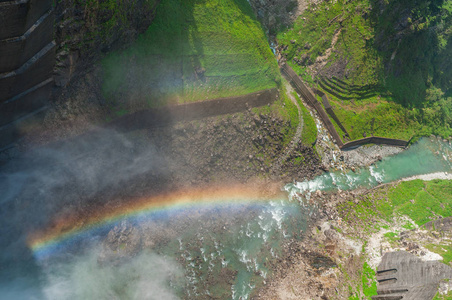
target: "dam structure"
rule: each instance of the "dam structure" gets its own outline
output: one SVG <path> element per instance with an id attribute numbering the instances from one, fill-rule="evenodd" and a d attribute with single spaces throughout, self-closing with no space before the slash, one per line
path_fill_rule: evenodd
<path id="1" fill-rule="evenodd" d="M 54 18 L 52 0 L 20 0 L 10 1 L 0 0 L 0 18 L 1 22 L 0 31 L 0 151 L 8 148 L 20 138 L 22 127 L 30 122 L 46 108 L 53 84 L 53 70 L 55 63 Z"/>

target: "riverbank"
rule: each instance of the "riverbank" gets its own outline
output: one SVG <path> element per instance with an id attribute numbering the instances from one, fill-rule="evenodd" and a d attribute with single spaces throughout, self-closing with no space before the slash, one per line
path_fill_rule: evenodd
<path id="1" fill-rule="evenodd" d="M 415 180 L 430 181 L 438 179 L 441 180 L 452 180 L 452 174 L 448 172 L 435 172 L 437 173 L 432 173 L 414 176 L 406 178 L 404 178 L 400 181 L 410 181 Z"/>
<path id="2" fill-rule="evenodd" d="M 286 257 L 282 257 L 276 268 L 275 276 L 267 281 L 265 286 L 256 292 L 256 299 L 365 299 L 376 294 L 376 284 L 375 271 L 385 252 L 406 251 L 425 261 L 440 260 L 449 265 L 451 260 L 448 251 L 452 250 L 448 238 L 450 231 L 439 229 L 427 229 L 420 225 L 429 221 L 451 217 L 449 210 L 452 204 L 449 191 L 452 186 L 452 181 L 442 179 L 450 176 L 446 173 L 438 172 L 407 178 L 388 184 L 381 185 L 371 190 L 359 189 L 351 191 L 319 192 L 311 193 L 309 203 L 319 208 L 312 214 L 313 220 L 311 226 L 304 234 L 304 239 L 298 242 L 288 241 L 289 250 Z M 424 200 L 426 196 L 423 189 L 435 199 Z M 423 181 L 413 178 L 422 178 L 430 181 Z M 418 213 L 410 211 L 415 207 Z M 447 287 L 443 292 L 447 295 Z M 439 203 L 445 208 L 441 209 Z"/>
<path id="3" fill-rule="evenodd" d="M 321 120 L 316 110 L 306 103 L 306 102 L 302 97 L 298 97 L 301 103 L 310 113 L 314 118 L 317 130 L 317 138 L 315 144 L 315 148 L 318 154 L 320 155 L 322 164 L 320 168 L 324 171 L 335 170 L 354 170 L 358 168 L 371 165 L 387 157 L 401 153 L 404 149 L 399 147 L 380 145 L 363 145 L 353 149 L 341 150 L 336 144 L 330 133 Z"/>

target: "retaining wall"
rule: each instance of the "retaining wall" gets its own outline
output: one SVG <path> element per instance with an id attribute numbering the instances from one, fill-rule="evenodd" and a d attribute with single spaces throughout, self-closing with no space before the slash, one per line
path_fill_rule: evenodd
<path id="1" fill-rule="evenodd" d="M 18 69 L 11 72 L 0 74 L 0 102 L 3 102 L 37 85 L 51 77 L 55 59 L 55 43 L 52 41 L 28 61 Z"/>
<path id="2" fill-rule="evenodd" d="M 343 143 L 341 139 L 334 126 L 330 120 L 327 114 L 321 105 L 317 100 L 314 94 L 302 81 L 299 76 L 295 73 L 291 67 L 286 64 L 282 64 L 281 69 L 285 75 L 286 74 L 290 81 L 290 82 L 294 87 L 303 97 L 308 103 L 311 106 L 316 110 L 320 118 L 335 141 L 336 144 L 342 149 Z"/>
<path id="3" fill-rule="evenodd" d="M 321 91 L 317 89 L 314 89 L 315 93 L 322 97 L 323 105 L 328 114 L 334 119 L 337 124 L 346 135 L 349 136 L 348 132 L 347 131 L 339 119 L 335 114 L 333 108 L 329 102 L 327 95 Z"/>
<path id="4" fill-rule="evenodd" d="M 0 0 L 0 128 L 0 149 L 17 140 L 20 136 L 20 127 L 29 122 L 46 107 L 53 83 L 53 69 L 55 62 L 54 21 L 52 6 L 52 0 Z"/>
<path id="5" fill-rule="evenodd" d="M 291 67 L 286 64 L 282 64 L 281 69 L 287 76 L 290 80 L 290 82 L 299 93 L 304 97 L 308 104 L 315 108 L 323 122 L 338 146 L 342 149 L 350 148 L 372 143 L 373 144 L 394 146 L 401 147 L 407 147 L 410 141 L 380 137 L 369 137 L 349 142 L 344 144 L 325 111 L 316 98 L 314 94 L 302 81 L 296 74 Z M 339 120 L 336 121 L 343 131 L 347 132 Z M 331 106 L 325 95 L 326 103 L 325 107 L 331 107 Z M 338 118 L 330 108 L 334 118 Z M 325 101 L 324 97 L 321 98 Z M 323 95 L 325 94 L 320 91 Z"/>
<path id="6" fill-rule="evenodd" d="M 53 83 L 53 79 L 47 79 L 47 80 L 20 94 L 15 96 L 0 104 L 0 118 L 1 122 L 6 124 L 25 116 L 27 114 L 41 108 L 47 104 L 48 97 L 50 93 Z"/>
<path id="7" fill-rule="evenodd" d="M 22 35 L 39 19 L 52 8 L 52 0 L 26 0 L 6 1 L 0 1 L 0 20 L 2 20 L 2 27 L 0 31 L 0 40 L 17 37 Z"/>
<path id="8" fill-rule="evenodd" d="M 345 143 L 342 147 L 342 149 L 345 149 L 355 147 L 366 144 L 370 144 L 387 145 L 391 146 L 404 147 L 408 146 L 408 141 L 403 140 L 386 138 L 382 137 L 368 137 L 366 138 L 360 139 Z"/>
<path id="9" fill-rule="evenodd" d="M 241 96 L 215 99 L 171 106 L 145 110 L 121 117 L 107 125 L 108 128 L 112 127 L 119 131 L 128 131 L 147 128 L 167 126 L 179 122 L 183 122 L 215 116 L 240 112 L 253 107 L 258 107 L 271 104 L 278 99 L 279 95 L 277 88 L 257 92 Z"/>
<path id="10" fill-rule="evenodd" d="M 46 13 L 22 35 L 17 37 L 0 40 L 0 73 L 9 72 L 18 69 L 53 40 L 53 35 L 48 33 L 53 32 L 54 20 L 54 14 L 50 11 Z"/>
<path id="11" fill-rule="evenodd" d="M 385 253 L 377 270 L 376 278 L 378 283 L 377 288 L 377 295 L 372 297 L 373 300 L 379 300 L 400 299 L 409 300 L 432 299 L 438 291 L 438 286 L 439 282 L 445 279 L 452 279 L 452 268 L 449 266 L 438 261 L 423 261 L 411 253 L 403 251 Z"/>

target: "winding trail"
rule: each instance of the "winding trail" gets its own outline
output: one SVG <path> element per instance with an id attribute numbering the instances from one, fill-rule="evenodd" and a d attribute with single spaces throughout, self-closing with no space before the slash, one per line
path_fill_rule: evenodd
<path id="1" fill-rule="evenodd" d="M 286 148 L 283 153 L 272 166 L 272 173 L 278 172 L 276 171 L 281 168 L 281 167 L 288 157 L 295 149 L 300 142 L 304 125 L 304 121 L 301 108 L 298 102 L 292 94 L 294 90 L 290 84 L 285 80 L 286 94 L 294 105 L 297 107 L 299 118 L 299 122 L 296 131 L 292 140 Z"/>

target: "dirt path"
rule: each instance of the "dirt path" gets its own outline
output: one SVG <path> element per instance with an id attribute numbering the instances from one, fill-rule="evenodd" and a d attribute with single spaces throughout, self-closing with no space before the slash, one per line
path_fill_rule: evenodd
<path id="1" fill-rule="evenodd" d="M 299 123 L 293 138 L 282 154 L 273 165 L 272 169 L 272 173 L 277 173 L 278 171 L 290 155 L 294 150 L 299 143 L 301 139 L 302 131 L 303 131 L 304 123 L 302 112 L 300 106 L 298 102 L 292 94 L 294 91 L 291 85 L 286 81 L 284 82 L 287 91 L 286 93 L 292 102 L 297 107 L 299 118 Z"/>

